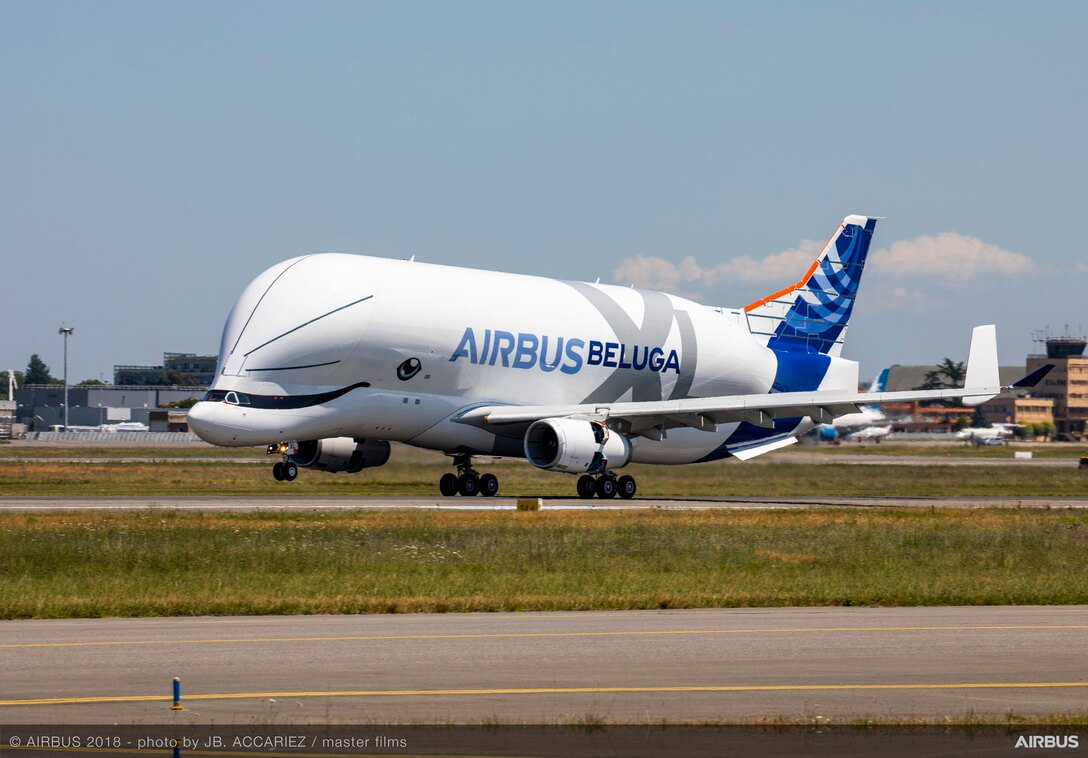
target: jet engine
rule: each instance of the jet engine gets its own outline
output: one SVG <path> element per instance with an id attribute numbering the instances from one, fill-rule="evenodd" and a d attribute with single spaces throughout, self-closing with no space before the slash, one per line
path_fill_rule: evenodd
<path id="1" fill-rule="evenodd" d="M 290 455 L 290 460 L 299 466 L 331 472 L 342 472 L 355 473 L 364 468 L 381 466 L 387 462 L 390 456 L 390 444 L 383 440 L 355 439 L 347 437 L 339 437 L 297 442 L 297 451 Z"/>
<path id="2" fill-rule="evenodd" d="M 605 424 L 595 421 L 564 418 L 549 418 L 534 422 L 527 430 L 524 441 L 525 454 L 530 463 L 542 469 L 573 473 L 597 474 L 606 469 L 614 469 L 627 465 L 631 456 L 631 443 L 626 437 L 608 428 Z"/>

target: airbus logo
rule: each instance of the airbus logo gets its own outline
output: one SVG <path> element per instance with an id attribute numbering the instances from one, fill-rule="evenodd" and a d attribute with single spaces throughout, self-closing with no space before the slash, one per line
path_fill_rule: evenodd
<path id="1" fill-rule="evenodd" d="M 561 337 L 485 329 L 479 338 L 472 327 L 468 326 L 450 358 L 450 362 L 466 359 L 472 364 L 505 367 L 527 370 L 536 368 L 544 372 L 560 371 L 565 374 L 577 374 L 586 366 L 601 366 L 612 368 L 663 373 L 670 371 L 680 374 L 680 360 L 676 349 L 667 350 L 662 347 Z"/>
<path id="2" fill-rule="evenodd" d="M 1015 744 L 1015 748 L 1044 749 L 1075 749 L 1079 747 L 1079 735 L 1064 735 L 1060 736 L 1050 735 L 1020 735 Z"/>

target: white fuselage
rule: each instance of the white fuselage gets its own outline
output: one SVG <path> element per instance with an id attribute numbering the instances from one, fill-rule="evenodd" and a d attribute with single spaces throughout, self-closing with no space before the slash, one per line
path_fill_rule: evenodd
<path id="1" fill-rule="evenodd" d="M 479 406 L 655 400 L 770 392 L 780 371 L 777 355 L 749 333 L 743 312 L 709 307 L 660 292 L 352 255 L 322 254 L 288 260 L 262 273 L 240 296 L 224 328 L 214 389 L 265 398 L 261 403 L 200 402 L 190 412 L 190 425 L 205 439 L 219 445 L 239 446 L 343 436 L 394 441 L 451 452 L 521 456 L 524 429 L 494 430 L 456 421 L 459 414 Z M 683 464 L 708 457 L 736 434 L 739 424 L 719 424 L 716 430 L 671 429 L 664 440 L 635 439 L 632 461 Z M 825 374 L 817 380 L 820 389 L 856 387 L 856 363 L 833 357 Z M 301 407 L 282 399 L 333 393 L 354 386 L 339 396 Z M 805 430 L 807 419 L 791 425 L 790 433 Z"/>

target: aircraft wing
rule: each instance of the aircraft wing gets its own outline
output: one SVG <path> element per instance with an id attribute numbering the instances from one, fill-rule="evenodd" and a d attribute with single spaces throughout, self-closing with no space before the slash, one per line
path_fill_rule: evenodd
<path id="1" fill-rule="evenodd" d="M 662 401 L 623 402 L 525 406 L 499 405 L 473 408 L 457 417 L 456 421 L 482 426 L 522 424 L 546 418 L 565 417 L 582 417 L 608 421 L 611 427 L 622 433 L 657 438 L 668 428 L 688 427 L 714 432 L 718 423 L 745 422 L 764 428 L 773 428 L 775 419 L 784 418 L 811 417 L 816 423 L 827 423 L 839 416 L 859 412 L 860 406 L 898 402 L 961 398 L 966 404 L 976 405 L 1009 390 L 1034 386 L 1053 366 L 1047 365 L 1009 386 L 1001 386 L 998 379 L 996 341 L 994 326 L 981 326 L 974 329 L 968 364 L 966 388 L 888 392 L 856 392 L 836 390 L 719 396 Z"/>

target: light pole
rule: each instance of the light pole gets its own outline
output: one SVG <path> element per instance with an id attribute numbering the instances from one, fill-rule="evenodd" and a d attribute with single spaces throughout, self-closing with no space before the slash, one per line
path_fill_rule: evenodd
<path id="1" fill-rule="evenodd" d="M 67 349 L 67 342 L 68 336 L 74 332 L 74 328 L 62 326 L 57 333 L 63 335 L 64 341 L 64 414 L 64 432 L 68 431 L 69 414 L 68 393 L 68 372 Z"/>

